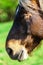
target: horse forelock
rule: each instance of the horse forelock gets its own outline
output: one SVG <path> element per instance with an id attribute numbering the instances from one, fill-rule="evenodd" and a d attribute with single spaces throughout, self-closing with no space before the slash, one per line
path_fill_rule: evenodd
<path id="1" fill-rule="evenodd" d="M 19 4 L 25 8 L 27 10 L 25 11 L 30 11 L 31 12 L 32 11 L 33 12 L 31 8 L 38 10 L 42 10 L 43 12 L 43 0 L 19 0 Z M 39 6 L 40 6 L 40 7 L 39 8 Z"/>

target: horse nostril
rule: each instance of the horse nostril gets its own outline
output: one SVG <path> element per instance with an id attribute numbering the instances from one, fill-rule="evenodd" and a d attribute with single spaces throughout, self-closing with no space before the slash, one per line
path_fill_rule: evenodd
<path id="1" fill-rule="evenodd" d="M 14 51 L 10 48 L 8 48 L 6 49 L 9 55 L 11 55 L 13 52 Z"/>

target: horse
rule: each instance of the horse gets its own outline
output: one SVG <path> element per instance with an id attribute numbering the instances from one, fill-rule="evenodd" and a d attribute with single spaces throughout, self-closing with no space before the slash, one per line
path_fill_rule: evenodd
<path id="1" fill-rule="evenodd" d="M 19 0 L 19 2 L 16 9 L 15 13 L 14 22 L 10 31 L 7 37 L 6 42 L 6 50 L 11 59 L 21 61 L 27 59 L 29 55 L 39 44 L 42 39 L 43 41 L 43 2 L 42 4 L 43 0 Z"/>

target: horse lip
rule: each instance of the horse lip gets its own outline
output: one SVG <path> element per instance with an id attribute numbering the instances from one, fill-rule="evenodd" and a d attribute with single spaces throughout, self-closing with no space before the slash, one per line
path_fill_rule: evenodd
<path id="1" fill-rule="evenodd" d="M 18 57 L 18 61 L 22 61 L 22 59 L 21 59 L 23 55 L 23 50 L 21 50 Z"/>

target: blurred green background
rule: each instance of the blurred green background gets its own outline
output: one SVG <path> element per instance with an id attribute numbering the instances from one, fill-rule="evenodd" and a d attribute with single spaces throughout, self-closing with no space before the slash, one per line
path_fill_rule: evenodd
<path id="1" fill-rule="evenodd" d="M 10 58 L 7 53 L 5 49 L 5 46 L 6 38 L 10 29 L 11 29 L 13 23 L 14 15 L 15 10 L 18 3 L 18 1 L 16 0 L 0 0 L 0 65 L 43 65 L 43 40 L 41 41 L 38 47 L 34 49 L 34 51 L 30 54 L 29 55 L 28 59 L 25 60 L 21 62 L 19 62 L 16 60 L 14 60 L 10 59 Z"/>

